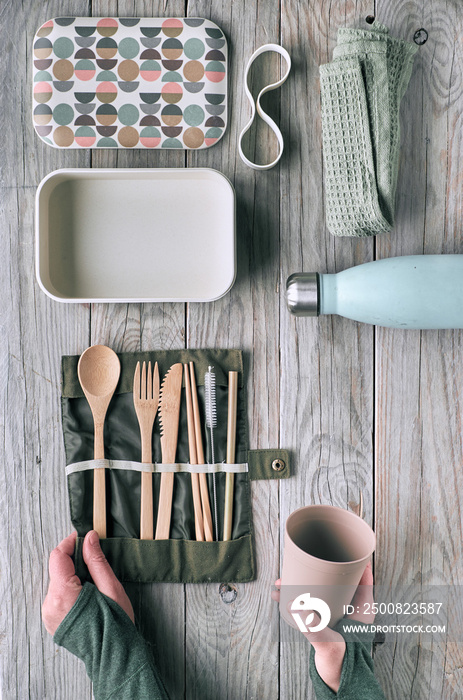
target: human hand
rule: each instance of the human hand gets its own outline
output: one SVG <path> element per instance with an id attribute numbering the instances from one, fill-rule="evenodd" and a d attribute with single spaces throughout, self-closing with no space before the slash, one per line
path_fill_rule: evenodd
<path id="1" fill-rule="evenodd" d="M 77 533 L 73 533 L 67 537 L 51 552 L 49 560 L 49 569 L 50 581 L 48 591 L 42 606 L 42 619 L 48 632 L 53 635 L 75 603 L 82 589 L 82 584 L 75 572 L 74 562 L 71 557 L 74 551 Z M 98 535 L 93 529 L 85 537 L 83 545 L 83 557 L 94 583 L 101 593 L 109 597 L 121 607 L 134 623 L 134 615 L 131 603 L 122 585 L 115 575 L 100 547 Z"/>
<path id="2" fill-rule="evenodd" d="M 314 647 L 315 655 L 315 665 L 318 673 L 327 686 L 336 693 L 339 688 L 343 663 L 346 647 L 345 640 L 341 634 L 328 627 L 315 633 L 309 631 L 303 634 Z M 352 601 L 353 607 L 360 612 L 345 616 L 350 619 L 359 621 L 369 624 L 374 621 L 374 614 L 361 612 L 365 609 L 372 609 L 366 603 L 373 603 L 373 576 L 370 561 L 364 572 Z M 280 591 L 272 591 L 272 598 L 279 603 L 280 597 Z M 316 626 L 319 622 L 317 615 L 314 611 L 314 621 L 312 625 Z M 279 589 L 282 581 L 278 579 L 274 585 Z"/>

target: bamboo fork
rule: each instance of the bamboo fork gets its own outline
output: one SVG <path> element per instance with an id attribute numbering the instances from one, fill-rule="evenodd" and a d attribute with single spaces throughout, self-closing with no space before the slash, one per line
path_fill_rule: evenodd
<path id="1" fill-rule="evenodd" d="M 227 447 L 226 464 L 233 464 L 235 460 L 236 436 L 237 403 L 238 375 L 238 371 L 229 371 L 228 419 L 227 432 Z M 226 473 L 225 494 L 224 527 L 223 541 L 227 541 L 231 539 L 233 515 L 234 477 L 234 473 Z"/>
<path id="2" fill-rule="evenodd" d="M 133 386 L 133 395 L 134 405 L 139 424 L 141 436 L 141 461 L 145 464 L 152 464 L 152 434 L 155 417 L 158 409 L 159 399 L 159 376 L 158 363 L 156 362 L 152 374 L 150 361 L 148 365 L 147 371 L 145 361 L 140 372 L 140 362 L 138 362 L 135 370 Z M 141 472 L 141 503 L 140 526 L 140 539 L 153 539 L 153 505 L 152 472 Z"/>
<path id="3" fill-rule="evenodd" d="M 201 426 L 200 412 L 199 407 L 194 368 L 194 363 L 190 360 L 190 375 L 195 431 L 197 458 L 199 464 L 205 464 L 204 452 L 203 448 Z M 206 541 L 213 541 L 213 530 L 208 488 L 206 474 L 202 473 L 199 476 L 202 506 L 205 537 Z"/>
<path id="4" fill-rule="evenodd" d="M 195 429 L 193 411 L 192 396 L 189 369 L 187 362 L 184 367 L 186 398 L 188 433 L 190 464 L 194 465 L 198 464 L 196 444 Z M 199 475 L 196 473 L 191 473 L 191 479 L 194 509 L 195 523 L 195 532 L 197 541 L 204 541 L 204 536 L 203 519 L 201 507 L 201 495 L 199 481 Z"/>

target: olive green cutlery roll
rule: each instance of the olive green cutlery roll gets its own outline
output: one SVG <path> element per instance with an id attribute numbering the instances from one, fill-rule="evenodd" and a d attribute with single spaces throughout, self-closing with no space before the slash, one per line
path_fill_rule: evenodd
<path id="1" fill-rule="evenodd" d="M 85 535 L 93 526 L 93 471 L 96 466 L 105 466 L 107 526 L 107 538 L 102 540 L 102 549 L 118 577 L 125 582 L 195 582 L 226 581 L 243 582 L 255 579 L 255 567 L 250 486 L 251 479 L 286 478 L 290 475 L 288 453 L 283 450 L 249 450 L 242 353 L 236 350 L 174 350 L 118 354 L 121 364 L 121 378 L 107 412 L 104 435 L 105 462 L 93 460 L 93 417 L 77 377 L 78 356 L 62 357 L 62 419 L 71 520 L 78 534 L 75 556 L 77 573 L 82 580 L 89 580 L 89 575 L 82 558 L 82 542 Z M 211 509 L 214 518 L 212 471 L 216 470 L 216 483 L 219 541 L 206 542 L 196 541 L 189 455 L 185 391 L 182 387 L 176 465 L 162 465 L 159 420 L 155 421 L 152 441 L 153 465 L 142 465 L 140 430 L 133 403 L 132 389 L 135 366 L 138 361 L 158 362 L 161 380 L 172 365 L 178 362 L 194 362 L 202 424 L 202 434 L 207 462 L 211 459 L 210 436 L 205 424 L 204 411 L 204 376 L 209 366 L 213 366 L 216 375 L 217 425 L 214 429 L 215 467 L 196 467 L 206 471 Z M 152 471 L 154 522 L 157 515 L 161 475 L 164 470 L 174 471 L 174 487 L 169 540 L 140 540 L 141 471 Z M 226 465 L 228 392 L 228 372 L 233 370 L 239 372 L 235 465 Z M 222 541 L 226 471 L 234 471 L 233 517 L 232 540 Z"/>
<path id="2" fill-rule="evenodd" d="M 113 538 L 102 540 L 102 548 L 108 561 L 122 582 L 161 582 L 184 583 L 231 582 L 247 582 L 255 579 L 255 568 L 252 535 L 248 534 L 238 539 L 225 542 L 201 542 L 177 539 L 161 540 L 143 540 L 127 538 Z M 82 548 L 83 538 L 78 536 L 75 555 L 77 576 L 83 580 L 90 580 L 88 572 L 82 557 Z"/>

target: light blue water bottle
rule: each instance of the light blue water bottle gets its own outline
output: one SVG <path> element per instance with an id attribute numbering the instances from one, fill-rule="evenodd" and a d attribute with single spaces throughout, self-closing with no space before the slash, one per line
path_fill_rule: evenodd
<path id="1" fill-rule="evenodd" d="M 360 265 L 335 274 L 295 273 L 288 278 L 286 291 L 289 310 L 296 316 L 317 316 L 321 314 L 337 314 L 350 319 L 381 326 L 414 329 L 454 329 L 463 328 L 463 255 L 417 255 L 384 259 Z"/>

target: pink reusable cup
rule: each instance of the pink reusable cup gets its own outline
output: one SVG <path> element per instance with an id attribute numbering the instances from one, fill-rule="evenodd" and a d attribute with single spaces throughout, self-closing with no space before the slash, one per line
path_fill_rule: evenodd
<path id="1" fill-rule="evenodd" d="M 370 557 L 375 549 L 376 539 L 374 532 L 366 522 L 350 511 L 329 505 L 313 505 L 298 509 L 289 516 L 286 522 L 280 598 L 280 613 L 284 620 L 297 629 L 297 625 L 291 612 L 291 602 L 303 594 L 309 593 L 314 597 L 323 600 L 329 606 L 331 614 L 329 626 L 333 627 L 344 615 L 344 606 L 350 603 Z"/>

